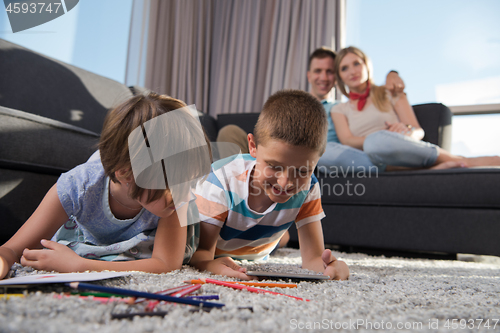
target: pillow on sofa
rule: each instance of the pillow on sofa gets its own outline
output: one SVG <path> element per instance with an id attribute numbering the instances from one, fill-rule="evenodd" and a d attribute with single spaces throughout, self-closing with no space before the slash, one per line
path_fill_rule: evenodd
<path id="1" fill-rule="evenodd" d="M 86 161 L 97 148 L 99 134 L 54 120 L 24 112 L 7 108 L 0 106 L 0 160 L 4 163 L 18 164 L 17 168 L 30 165 L 34 167 L 33 171 L 37 171 L 35 166 L 56 168 L 62 171 L 68 170 Z"/>
<path id="2" fill-rule="evenodd" d="M 8 240 L 36 209 L 50 187 L 55 184 L 60 173 L 68 170 L 86 161 L 97 148 L 96 146 L 99 136 L 95 133 L 57 121 L 17 110 L 0 107 L 0 245 Z"/>
<path id="3" fill-rule="evenodd" d="M 7 41 L 0 39 L 0 71 L 2 79 L 0 81 L 0 105 L 11 108 L 39 115 L 77 126 L 97 133 L 101 132 L 103 121 L 108 110 L 133 96 L 129 88 L 123 84 L 113 80 L 48 57 Z"/>

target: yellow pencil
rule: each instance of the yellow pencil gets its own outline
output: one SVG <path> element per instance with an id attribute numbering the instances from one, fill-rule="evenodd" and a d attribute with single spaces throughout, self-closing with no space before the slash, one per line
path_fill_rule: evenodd
<path id="1" fill-rule="evenodd" d="M 257 282 L 227 281 L 223 281 L 228 283 L 239 284 L 248 286 L 263 287 L 270 287 L 289 288 L 296 288 L 298 284 L 288 283 L 275 283 Z M 198 284 L 202 284 L 206 283 L 198 279 L 195 280 L 185 281 L 184 280 L 185 283 Z"/>
<path id="2" fill-rule="evenodd" d="M 25 295 L 23 294 L 0 294 L 0 299 L 8 299 L 12 297 L 25 297 Z"/>

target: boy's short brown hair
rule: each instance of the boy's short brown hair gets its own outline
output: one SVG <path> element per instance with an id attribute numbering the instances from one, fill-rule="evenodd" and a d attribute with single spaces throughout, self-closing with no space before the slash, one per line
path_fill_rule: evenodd
<path id="1" fill-rule="evenodd" d="M 186 104 L 180 100 L 164 95 L 159 95 L 153 92 L 151 92 L 146 95 L 141 95 L 135 96 L 108 112 L 104 122 L 99 144 L 100 157 L 105 173 L 114 182 L 118 182 L 114 172 L 121 170 L 127 170 L 125 177 L 133 176 L 133 173 L 129 149 L 129 136 L 137 127 L 142 127 L 144 132 L 144 124 L 154 118 L 162 115 L 168 112 L 187 107 Z M 166 190 L 158 190 L 141 188 L 134 182 L 130 184 L 129 196 L 134 199 L 140 199 L 145 190 L 149 191 L 148 192 L 147 202 L 151 202 L 159 199 L 169 191 L 167 180 L 165 176 Z M 185 135 L 189 135 L 189 128 L 184 129 L 178 128 L 180 136 Z M 195 173 L 205 172 L 201 167 L 196 171 L 196 161 L 191 161 L 195 166 L 193 169 Z M 207 144 L 208 154 L 210 145 L 205 133 L 203 133 L 205 140 Z M 191 122 L 188 118 L 188 123 L 192 123 L 194 129 L 197 119 L 193 118 Z M 173 172 L 189 172 L 186 170 L 173 170 Z M 188 114 L 186 118 L 192 117 Z M 149 147 L 149 142 L 145 142 Z M 172 133 L 173 136 L 178 133 Z"/>
<path id="2" fill-rule="evenodd" d="M 264 144 L 271 139 L 279 140 L 288 144 L 296 146 L 304 146 L 316 151 L 321 155 L 325 152 L 327 137 L 327 120 L 326 113 L 322 105 L 315 97 L 308 93 L 301 90 L 280 90 L 268 98 L 259 116 L 254 132 L 256 144 Z"/>

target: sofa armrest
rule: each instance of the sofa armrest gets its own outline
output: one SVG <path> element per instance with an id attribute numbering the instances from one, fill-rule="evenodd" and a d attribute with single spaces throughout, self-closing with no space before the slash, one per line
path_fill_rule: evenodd
<path id="1" fill-rule="evenodd" d="M 423 140 L 435 144 L 448 151 L 451 149 L 451 136 L 452 114 L 449 108 L 440 103 L 429 103 L 427 104 L 421 104 L 412 106 L 418 120 L 425 133 Z"/>

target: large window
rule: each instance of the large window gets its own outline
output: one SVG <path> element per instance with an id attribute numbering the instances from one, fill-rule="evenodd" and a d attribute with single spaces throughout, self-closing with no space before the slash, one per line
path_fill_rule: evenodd
<path id="1" fill-rule="evenodd" d="M 500 111 L 500 0 L 404 0 L 346 0 L 346 44 L 359 47 L 369 55 L 373 62 L 375 81 L 380 84 L 384 82 L 386 73 L 392 69 L 397 70 L 405 81 L 407 87 L 406 91 L 412 104 L 439 102 L 451 107 L 452 111 L 465 110 L 469 113 L 479 110 Z M 499 134 L 500 122 L 500 115 L 454 115 L 452 152 L 469 156 L 484 154 L 500 154 Z"/>
<path id="2" fill-rule="evenodd" d="M 13 33 L 4 7 L 0 12 L 0 38 L 7 40 L 48 56 L 121 82 L 125 82 L 125 76 L 132 7 L 132 0 L 85 0 L 79 2 L 75 7 L 61 16 L 44 24 L 21 32 Z"/>

